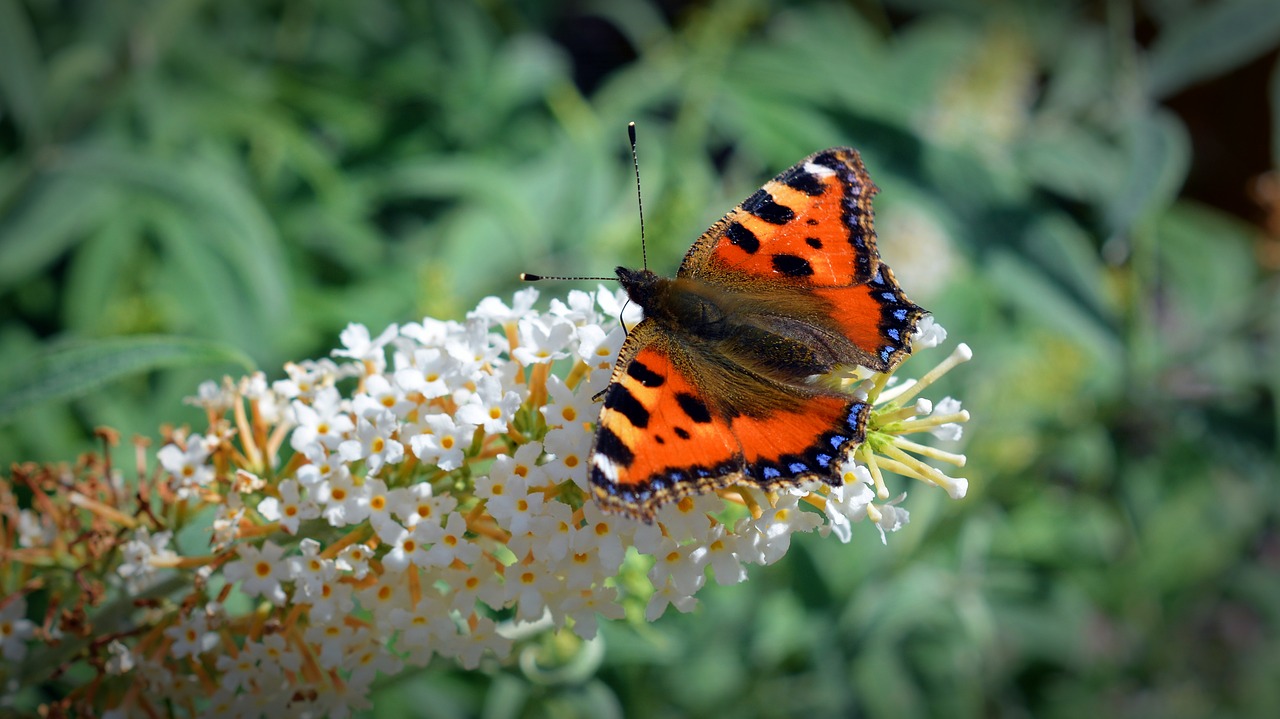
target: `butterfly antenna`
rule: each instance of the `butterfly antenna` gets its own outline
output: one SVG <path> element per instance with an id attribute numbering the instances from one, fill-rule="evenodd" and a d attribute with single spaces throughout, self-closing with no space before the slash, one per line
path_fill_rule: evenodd
<path id="1" fill-rule="evenodd" d="M 636 187 L 637 201 L 639 213 L 643 268 L 647 270 L 647 249 L 645 241 L 645 235 L 643 209 L 641 193 L 641 187 L 636 146 L 636 126 L 634 122 L 630 122 L 628 126 L 628 133 L 630 144 L 636 181 Z"/>
<path id="2" fill-rule="evenodd" d="M 520 281 L 533 282 L 546 280 L 565 281 L 616 281 L 617 277 L 599 277 L 577 276 L 546 276 L 523 272 L 519 276 Z"/>

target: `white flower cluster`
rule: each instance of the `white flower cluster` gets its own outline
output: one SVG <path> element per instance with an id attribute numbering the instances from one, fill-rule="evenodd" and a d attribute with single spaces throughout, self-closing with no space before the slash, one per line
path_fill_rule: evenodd
<path id="1" fill-rule="evenodd" d="M 335 359 L 288 365 L 288 378 L 268 386 L 256 377 L 240 393 L 278 418 L 297 456 L 279 467 L 270 456 L 251 457 L 218 491 L 227 493 L 215 525 L 215 544 L 237 542 L 220 574 L 280 619 L 276 632 L 255 635 L 236 653 L 216 656 L 219 678 L 209 706 L 228 711 L 298 713 L 300 701 L 326 707 L 359 707 L 373 678 L 444 656 L 472 669 L 487 651 L 503 659 L 513 650 L 512 625 L 529 623 L 568 628 L 585 640 L 596 636 L 598 617 L 623 618 L 624 604 L 646 602 L 645 618 L 655 621 L 670 606 L 687 613 L 710 573 L 721 585 L 742 582 L 748 565 L 774 563 L 788 551 L 792 534 L 820 529 L 849 542 L 852 523 L 869 517 L 884 532 L 903 527 L 909 516 L 886 496 L 877 466 L 851 460 L 840 489 L 816 484 L 771 495 L 739 487 L 663 506 L 652 524 L 602 512 L 588 497 L 586 474 L 598 407 L 591 398 L 605 387 L 624 334 L 617 320 L 624 297 L 601 288 L 597 293 L 573 292 L 546 313 L 534 312 L 535 290 L 518 292 L 511 307 L 489 297 L 462 323 L 431 320 L 389 328 L 375 337 L 358 324 L 344 330 Z M 226 434 L 213 433 L 166 446 L 157 455 L 179 498 L 200 497 L 216 485 L 213 457 Z M 164 631 L 172 657 L 200 658 L 221 649 L 216 632 L 235 620 L 216 601 L 187 611 Z M 168 534 L 139 529 L 122 570 L 132 588 L 149 579 L 148 565 L 173 566 Z M 155 689 L 187 695 L 202 691 L 167 664 L 140 656 L 135 667 Z M 917 432 L 968 418 L 956 405 L 931 423 L 932 406 L 923 400 L 891 417 L 897 424 L 920 422 Z M 211 384 L 192 401 L 218 415 L 244 403 Z M 920 345 L 936 344 L 945 335 L 935 324 L 923 323 Z M 653 591 L 637 596 L 635 588 L 645 576 Z M 883 394 L 912 391 L 902 382 Z M 295 544 L 282 534 L 307 536 Z"/>

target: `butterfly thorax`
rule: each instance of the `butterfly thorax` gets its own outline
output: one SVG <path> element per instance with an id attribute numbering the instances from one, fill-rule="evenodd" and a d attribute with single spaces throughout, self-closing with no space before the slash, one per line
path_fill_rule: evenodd
<path id="1" fill-rule="evenodd" d="M 616 272 L 629 297 L 643 308 L 646 317 L 690 350 L 718 363 L 728 362 L 756 376 L 791 385 L 807 385 L 814 375 L 827 374 L 840 365 L 850 363 L 851 352 L 847 341 L 836 329 L 828 327 L 820 312 L 813 312 L 814 298 L 807 298 L 808 307 L 805 311 L 791 305 L 801 303 L 801 295 L 788 296 L 776 287 L 766 296 L 755 296 L 690 278 L 667 279 L 647 270 L 635 270 L 619 267 Z"/>
<path id="2" fill-rule="evenodd" d="M 708 339 L 723 337 L 728 330 L 728 314 L 723 307 L 722 292 L 704 283 L 686 279 L 667 279 L 648 270 L 633 270 L 618 266 L 616 272 L 630 299 L 642 307 L 645 317 L 665 327 Z"/>

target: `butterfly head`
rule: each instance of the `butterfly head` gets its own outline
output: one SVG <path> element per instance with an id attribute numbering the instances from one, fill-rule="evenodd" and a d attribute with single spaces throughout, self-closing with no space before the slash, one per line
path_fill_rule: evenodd
<path id="1" fill-rule="evenodd" d="M 670 281 L 647 269 L 641 269 L 635 270 L 620 266 L 615 269 L 618 280 L 632 301 L 640 305 L 645 311 L 646 316 L 651 313 L 658 296 L 661 295 Z"/>

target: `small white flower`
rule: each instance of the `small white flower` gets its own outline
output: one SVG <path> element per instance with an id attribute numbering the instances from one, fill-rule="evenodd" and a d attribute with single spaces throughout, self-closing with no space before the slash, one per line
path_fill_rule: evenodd
<path id="1" fill-rule="evenodd" d="M 528 487 L 526 477 L 519 474 L 516 469 L 520 466 L 515 458 L 500 454 L 494 461 L 489 474 L 477 477 L 475 481 L 475 495 L 486 500 L 489 513 L 496 517 L 509 517 L 515 514 L 515 501 L 527 495 Z"/>
<path id="2" fill-rule="evenodd" d="M 130 672 L 136 664 L 135 658 L 129 648 L 121 640 L 116 639 L 111 641 L 107 646 L 108 657 L 104 665 L 104 670 L 108 675 L 120 676 Z"/>
<path id="3" fill-rule="evenodd" d="M 49 518 L 37 512 L 27 509 L 20 509 L 19 513 L 18 530 L 18 543 L 19 547 L 34 548 L 45 547 L 51 544 L 56 536 L 56 530 Z"/>
<path id="4" fill-rule="evenodd" d="M 547 389 L 550 401 L 540 409 L 549 427 L 556 428 L 583 424 L 592 420 L 598 413 L 598 409 L 586 393 L 578 393 L 566 386 L 557 375 L 548 376 Z"/>
<path id="5" fill-rule="evenodd" d="M 509 506 L 511 510 L 510 514 L 489 512 L 501 525 L 514 535 L 521 535 L 530 531 L 537 520 L 541 515 L 545 501 L 544 495 L 537 490 L 516 498 L 510 505 L 502 504 L 498 505 L 501 510 Z"/>
<path id="6" fill-rule="evenodd" d="M 926 315 L 920 319 L 910 340 L 913 351 L 936 347 L 943 343 L 947 336 L 947 332 L 941 325 L 937 323 L 932 315 Z"/>
<path id="7" fill-rule="evenodd" d="M 678 590 L 670 580 L 657 587 L 648 602 L 645 613 L 646 620 L 653 623 L 664 614 L 667 607 L 672 606 L 682 613 L 687 613 L 693 610 L 697 603 L 695 598 Z"/>
<path id="8" fill-rule="evenodd" d="M 333 387 L 326 387 L 317 391 L 311 404 L 295 400 L 291 406 L 294 421 L 298 426 L 294 429 L 290 439 L 291 446 L 297 451 L 304 452 L 313 445 L 318 444 L 331 451 L 337 448 L 340 443 L 349 437 L 354 428 L 354 423 L 344 407 L 344 403 L 337 389 Z"/>
<path id="9" fill-rule="evenodd" d="M 441 533 L 440 527 L 432 522 L 420 522 L 411 529 L 400 529 L 397 535 L 387 541 L 391 549 L 382 559 L 384 566 L 392 572 L 404 572 L 410 564 L 424 567 L 433 565 L 428 555 L 428 550 L 431 544 Z"/>
<path id="10" fill-rule="evenodd" d="M 5 603 L 0 603 L 0 655 L 10 662 L 19 663 L 25 658 L 27 650 L 26 642 L 34 635 L 35 624 L 26 618 L 27 604 L 24 596 L 19 595 L 10 599 Z"/>
<path id="11" fill-rule="evenodd" d="M 553 460 L 542 468 L 554 481 L 572 480 L 582 491 L 587 491 L 587 461 L 594 435 L 593 431 L 587 429 L 579 422 L 549 430 L 544 440 L 546 452 L 553 456 Z"/>
<path id="12" fill-rule="evenodd" d="M 752 562 L 766 565 L 777 561 L 789 551 L 791 535 L 797 531 L 811 531 L 823 522 L 820 514 L 802 511 L 799 507 L 799 496 L 791 493 L 778 494 L 776 505 L 772 506 L 764 505 L 761 517 L 747 521 L 737 532 L 745 537 L 751 538 L 754 552 Z"/>
<path id="13" fill-rule="evenodd" d="M 656 514 L 656 521 L 662 525 L 669 536 L 678 541 L 693 539 L 703 542 L 717 522 L 713 522 L 710 516 L 723 510 L 724 502 L 715 494 L 685 497 L 676 502 L 663 505 Z"/>
<path id="14" fill-rule="evenodd" d="M 946 441 L 957 441 L 963 437 L 963 424 L 952 422 L 939 425 L 931 430 L 931 434 L 939 439 Z M 960 401 L 948 396 L 939 401 L 934 405 L 931 416 L 945 417 L 949 415 L 958 414 L 962 411 L 962 405 Z"/>
<path id="15" fill-rule="evenodd" d="M 124 578 L 131 591 L 138 592 L 148 586 L 156 571 L 155 560 L 165 561 L 176 559 L 177 555 L 167 547 L 173 536 L 171 531 L 163 531 L 152 535 L 147 527 L 141 525 L 134 533 L 132 538 L 121 547 L 122 562 L 117 569 L 117 573 Z"/>
<path id="16" fill-rule="evenodd" d="M 334 560 L 322 556 L 322 545 L 314 539 L 306 538 L 299 543 L 301 556 L 289 557 L 289 576 L 303 597 L 309 598 L 320 596 L 323 592 L 323 585 L 337 577 L 337 568 Z"/>
<path id="17" fill-rule="evenodd" d="M 475 310 L 467 314 L 468 319 L 479 318 L 494 324 L 503 324 L 515 321 L 529 314 L 538 296 L 536 288 L 530 287 L 514 293 L 512 307 L 508 306 L 496 297 L 490 296 L 482 299 Z"/>
<path id="18" fill-rule="evenodd" d="M 875 496 L 869 471 L 865 466 L 858 464 L 849 464 L 842 474 L 844 481 L 842 486 L 831 488 L 825 498 L 824 512 L 828 523 L 818 531 L 824 536 L 833 532 L 842 543 L 848 543 L 852 537 L 851 523 L 865 518 L 866 507 L 874 500 Z"/>
<path id="19" fill-rule="evenodd" d="M 187 448 L 184 450 L 175 444 L 169 444 L 157 451 L 157 458 L 164 470 L 177 480 L 177 486 L 185 492 L 193 488 L 209 484 L 214 479 L 214 469 L 208 462 L 210 451 L 203 437 L 193 436 L 188 439 Z"/>
<path id="20" fill-rule="evenodd" d="M 433 544 L 426 554 L 426 563 L 416 562 L 420 566 L 449 566 L 456 560 L 468 565 L 474 564 L 481 557 L 481 548 L 464 537 L 467 530 L 465 518 L 459 512 L 451 512 L 443 529 L 433 540 Z"/>
<path id="21" fill-rule="evenodd" d="M 327 482 L 319 487 L 316 500 L 323 505 L 321 514 L 331 525 L 337 527 L 359 523 L 367 518 L 369 511 L 368 496 L 363 479 L 358 480 L 343 466 Z"/>
<path id="22" fill-rule="evenodd" d="M 363 579 L 369 571 L 369 562 L 372 558 L 372 553 L 366 546 L 358 544 L 345 547 L 335 558 L 335 564 L 339 570 L 348 573 L 357 580 Z"/>
<path id="23" fill-rule="evenodd" d="M 333 350 L 331 355 L 341 357 L 347 357 L 357 360 L 372 363 L 378 372 L 385 366 L 385 354 L 383 348 L 398 334 L 398 326 L 393 324 L 388 327 L 376 338 L 371 338 L 368 328 L 361 324 L 351 322 L 340 334 L 339 338 L 344 348 Z"/>
<path id="24" fill-rule="evenodd" d="M 410 347 L 406 340 L 414 342 L 423 347 L 435 347 L 443 344 L 450 335 L 458 332 L 459 322 L 426 317 L 420 322 L 404 324 L 400 330 L 400 341 Z"/>
<path id="25" fill-rule="evenodd" d="M 427 399 L 447 396 L 453 391 L 452 383 L 459 376 L 456 360 L 433 347 L 414 351 L 412 365 L 397 369 L 394 376 L 397 384 L 407 392 L 417 392 Z"/>
<path id="26" fill-rule="evenodd" d="M 267 540 L 260 549 L 249 544 L 243 544 L 238 547 L 238 559 L 226 563 L 223 572 L 228 581 L 240 582 L 240 590 L 251 596 L 263 596 L 276 605 L 283 605 L 286 599 L 286 594 L 281 582 L 288 579 L 288 564 L 282 561 L 284 549 Z"/>
<path id="27" fill-rule="evenodd" d="M 373 475 L 378 473 L 385 464 L 397 464 L 404 458 L 404 446 L 392 437 L 397 429 L 396 417 L 390 410 L 383 408 L 371 409 L 361 416 L 356 426 L 354 439 L 342 442 L 338 449 L 340 456 L 347 462 L 365 460 L 368 474 Z"/>
<path id="28" fill-rule="evenodd" d="M 654 554 L 654 563 L 648 574 L 655 587 L 669 581 L 677 592 L 691 596 L 699 590 L 705 582 L 704 565 L 698 561 L 702 554 L 702 545 L 696 542 L 679 545 L 671 538 L 664 538 L 658 552 Z"/>
<path id="29" fill-rule="evenodd" d="M 367 497 L 368 515 L 367 519 L 378 536 L 385 541 L 389 538 L 396 536 L 403 527 L 393 518 L 396 510 L 400 509 L 399 496 L 396 492 L 388 489 L 386 483 L 379 479 L 365 479 L 364 488 Z"/>
<path id="30" fill-rule="evenodd" d="M 570 344 L 576 334 L 576 326 L 571 322 L 545 316 L 536 318 L 523 318 L 518 323 L 520 345 L 511 351 L 512 358 L 524 365 L 528 365 L 549 362 L 567 357 Z"/>
<path id="31" fill-rule="evenodd" d="M 311 489 L 333 476 L 348 471 L 346 465 L 341 463 L 341 459 L 336 453 L 331 453 L 319 444 L 314 444 L 302 452 L 310 462 L 298 468 L 296 476 L 299 483 L 303 486 Z"/>
<path id="32" fill-rule="evenodd" d="M 507 342 L 504 336 L 489 331 L 489 325 L 484 319 L 472 318 L 459 331 L 449 334 L 444 343 L 445 352 L 459 363 L 459 374 L 470 379 L 482 367 L 494 364 L 499 360 L 499 355 L 507 350 Z"/>
<path id="33" fill-rule="evenodd" d="M 625 548 L 620 527 L 626 520 L 618 515 L 606 514 L 593 502 L 587 502 L 582 508 L 585 519 L 585 525 L 572 535 L 571 542 L 571 552 L 593 552 L 598 554 L 604 568 L 612 574 L 620 566 L 625 555 Z"/>
<path id="34" fill-rule="evenodd" d="M 878 505 L 869 505 L 868 514 L 880 532 L 882 543 L 887 545 L 887 533 L 897 531 L 909 523 L 910 516 L 908 511 L 897 506 L 907 496 L 903 493 L 886 504 Z"/>
<path id="35" fill-rule="evenodd" d="M 275 381 L 272 386 L 274 391 L 284 399 L 313 398 L 320 390 L 332 385 L 339 375 L 338 367 L 333 361 L 326 358 L 318 361 L 288 362 L 284 367 L 288 378 Z"/>
<path id="36" fill-rule="evenodd" d="M 284 413 L 286 404 L 283 397 L 275 392 L 267 382 L 265 373 L 258 371 L 241 381 L 240 394 L 252 402 L 260 419 L 268 424 L 279 424 L 284 418 Z"/>
<path id="37" fill-rule="evenodd" d="M 364 391 L 354 398 L 352 404 L 353 412 L 358 416 L 368 416 L 372 414 L 386 421 L 383 411 L 388 411 L 396 418 L 403 418 L 417 406 L 414 402 L 407 400 L 400 387 L 390 382 L 386 376 L 379 374 L 374 374 L 365 378 Z"/>
<path id="38" fill-rule="evenodd" d="M 560 607 L 561 612 L 573 622 L 573 632 L 582 638 L 590 641 L 596 637 L 598 630 L 597 613 L 608 619 L 619 620 L 625 618 L 625 611 L 621 605 L 617 603 L 617 590 L 613 587 L 598 587 L 569 593 Z"/>
<path id="39" fill-rule="evenodd" d="M 509 390 L 505 390 L 499 378 L 488 374 L 478 382 L 476 392 L 472 395 L 472 399 L 457 410 L 456 417 L 462 422 L 482 428 L 486 434 L 504 434 L 513 415 L 520 407 L 523 401 L 520 394 Z"/>
<path id="40" fill-rule="evenodd" d="M 355 606 L 354 591 L 352 585 L 335 578 L 325 580 L 320 586 L 318 590 L 308 595 L 307 600 L 310 605 L 309 615 L 313 623 L 324 624 L 340 620 L 352 612 Z M 357 576 L 353 573 L 352 577 L 359 578 L 364 574 Z"/>
<path id="41" fill-rule="evenodd" d="M 285 479 L 277 485 L 278 497 L 265 497 L 257 506 L 258 512 L 269 521 L 278 521 L 288 534 L 296 534 L 301 521 L 318 517 L 320 513 L 319 507 L 313 502 L 301 496 L 298 482 L 292 479 Z"/>
<path id="42" fill-rule="evenodd" d="M 184 403 L 190 405 L 204 408 L 207 412 L 217 415 L 221 415 L 230 410 L 236 400 L 235 394 L 230 386 L 225 386 L 214 381 L 209 380 L 199 384 L 196 396 L 184 398 Z"/>
<path id="43" fill-rule="evenodd" d="M 457 660 L 464 669 L 476 669 L 479 665 L 480 658 L 486 651 L 498 657 L 505 657 L 510 654 L 512 641 L 500 635 L 493 620 L 482 616 L 477 616 L 469 634 L 469 641 L 457 645 Z"/>
<path id="44" fill-rule="evenodd" d="M 491 566 L 486 563 L 463 570 L 448 568 L 444 569 L 440 576 L 450 589 L 450 593 L 446 596 L 450 610 L 466 615 L 472 612 L 477 602 L 481 602 L 494 609 L 503 606 L 505 588 L 497 574 L 491 570 Z"/>
<path id="45" fill-rule="evenodd" d="M 199 656 L 213 649 L 219 642 L 218 634 L 211 629 L 209 615 L 205 612 L 197 609 L 186 613 L 177 623 L 166 628 L 163 633 L 171 640 L 169 650 L 175 658 Z"/>
<path id="46" fill-rule="evenodd" d="M 580 326 L 590 324 L 598 324 L 599 319 L 595 309 L 595 299 L 593 295 L 580 290 L 571 290 L 568 295 L 568 303 L 564 302 L 555 297 L 551 299 L 549 305 L 549 314 L 561 318 Z"/>
<path id="47" fill-rule="evenodd" d="M 516 606 L 515 619 L 525 621 L 535 621 L 542 617 L 547 608 L 547 599 L 545 595 L 557 592 L 559 588 L 559 580 L 548 572 L 546 565 L 536 563 L 518 564 L 508 568 L 506 574 L 506 597 L 508 602 L 514 602 Z"/>
<path id="48" fill-rule="evenodd" d="M 449 494 L 436 495 L 431 485 L 425 481 L 407 487 L 399 488 L 393 491 L 392 512 L 407 527 L 411 528 L 419 522 L 428 521 L 440 524 L 445 516 L 457 506 L 457 500 Z"/>
<path id="49" fill-rule="evenodd" d="M 421 419 L 419 425 L 420 433 L 410 438 L 410 445 L 414 454 L 424 463 L 433 464 L 442 470 L 448 471 L 459 468 L 465 459 L 465 450 L 469 448 L 475 429 L 473 425 L 456 423 L 454 417 L 446 414 L 431 414 Z"/>
<path id="50" fill-rule="evenodd" d="M 747 572 L 734 549 L 742 538 L 735 534 L 727 533 L 724 525 L 717 524 L 708 536 L 705 544 L 700 549 L 701 554 L 695 557 L 702 565 L 709 565 L 718 584 L 727 585 L 739 583 L 746 580 Z"/>

